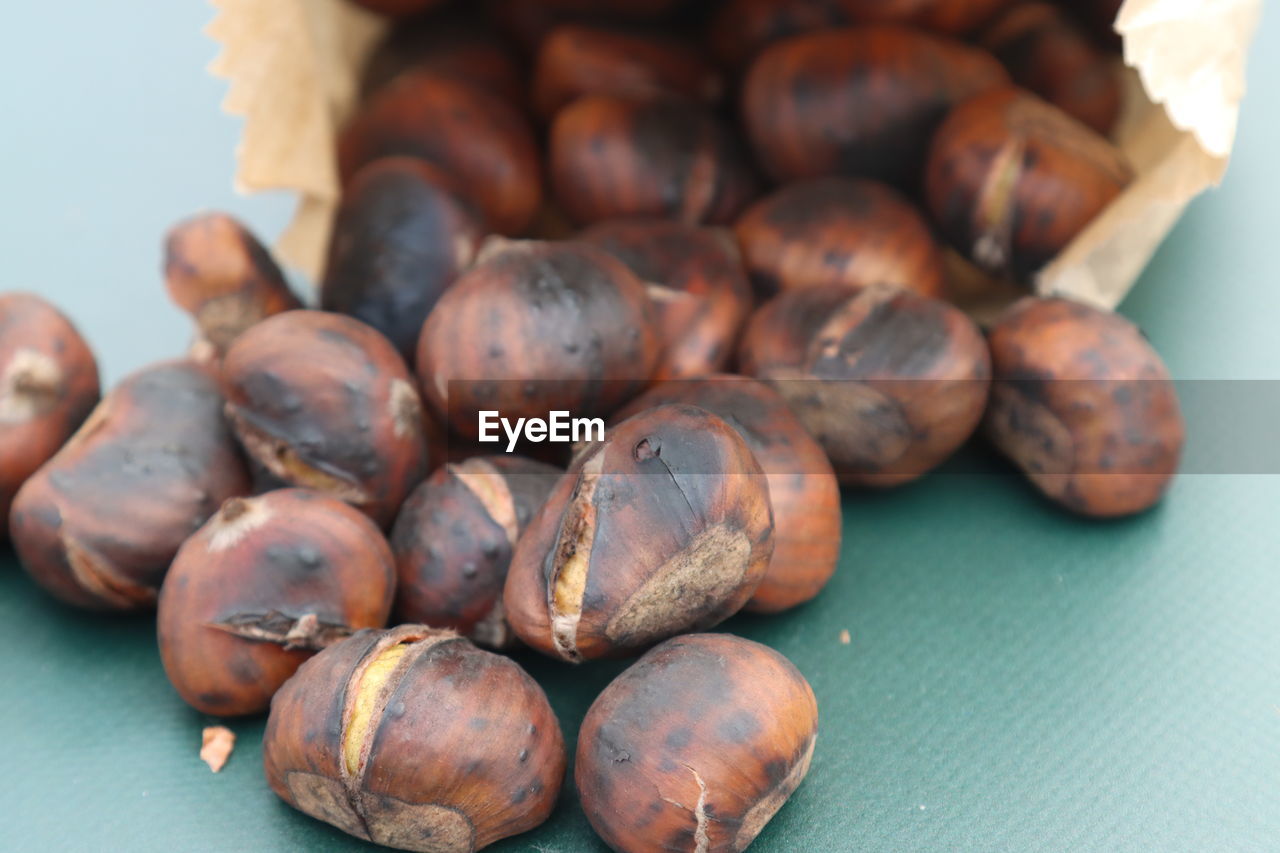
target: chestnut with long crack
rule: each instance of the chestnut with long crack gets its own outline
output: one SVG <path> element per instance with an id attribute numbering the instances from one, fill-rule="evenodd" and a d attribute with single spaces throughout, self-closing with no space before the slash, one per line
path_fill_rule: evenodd
<path id="1" fill-rule="evenodd" d="M 124 379 L 103 400 L 65 446 L 23 486 L 14 500 L 10 518 L 11 536 L 21 563 L 36 581 L 61 600 L 85 608 L 103 610 L 140 610 L 154 605 L 163 576 L 181 545 L 227 499 L 250 491 L 249 473 L 223 416 L 223 399 L 211 374 L 195 363 L 179 360 L 145 368 Z"/>
<path id="2" fill-rule="evenodd" d="M 705 629 L 738 612 L 758 587 L 773 551 L 773 526 L 766 479 L 748 446 L 733 428 L 712 413 L 689 405 L 667 405 L 647 410 L 615 426 L 603 442 L 594 444 L 564 476 L 516 546 L 503 597 L 509 622 L 520 638 L 535 649 L 568 661 L 628 655 L 677 633 Z"/>
<path id="3" fill-rule="evenodd" d="M 227 392 L 227 414 L 246 452 L 283 483 L 322 491 L 356 506 L 384 526 L 389 525 L 404 498 L 425 474 L 427 465 L 421 403 L 415 385 L 397 351 L 380 333 L 353 318 L 316 311 L 293 311 L 263 321 L 236 340 L 224 359 L 222 377 Z"/>
<path id="4" fill-rule="evenodd" d="M 755 642 L 725 634 L 697 634 L 670 639 L 651 650 L 612 682 L 590 707 L 579 733 L 574 776 L 584 811 L 593 828 L 612 849 L 629 853 L 663 853 L 675 850 L 703 853 L 733 853 L 746 849 L 802 782 L 809 768 L 817 739 L 818 707 L 812 690 L 802 674 L 781 654 Z"/>
<path id="5" fill-rule="evenodd" d="M 427 853 L 471 853 L 500 839 L 528 831 L 545 821 L 554 807 L 564 775 L 567 754 L 559 724 L 541 688 L 512 660 L 480 650 L 451 631 L 409 624 L 386 631 L 362 631 L 309 659 L 274 697 L 263 741 L 265 775 L 273 791 L 290 805 L 349 834 L 387 846 Z"/>
<path id="6" fill-rule="evenodd" d="M 0 519 L 7 519 L 14 496 L 25 481 L 59 449 L 89 415 L 99 400 L 100 391 L 98 370 L 93 353 L 72 323 L 52 305 L 33 293 L 12 292 L 0 294 Z"/>
<path id="7" fill-rule="evenodd" d="M 390 536 L 398 575 L 395 611 L 397 620 L 454 629 L 483 646 L 505 649 L 515 641 L 506 622 L 502 592 L 515 544 L 564 471 L 524 457 L 503 455 L 471 458 L 442 466 L 410 495 L 399 514 Z"/>
<path id="8" fill-rule="evenodd" d="M 265 711 L 273 694 L 311 654 L 359 629 L 383 627 L 390 613 L 395 583 L 394 557 L 379 528 L 366 516 L 338 499 L 305 489 L 282 489 L 252 498 L 233 498 L 181 546 L 162 587 L 157 610 L 158 643 L 165 672 L 181 697 L 200 712 L 224 717 Z"/>

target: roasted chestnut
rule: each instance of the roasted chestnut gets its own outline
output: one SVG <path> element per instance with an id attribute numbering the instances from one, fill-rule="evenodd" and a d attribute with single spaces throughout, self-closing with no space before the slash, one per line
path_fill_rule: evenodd
<path id="1" fill-rule="evenodd" d="M 311 654 L 361 628 L 382 628 L 390 614 L 395 578 L 394 558 L 382 533 L 364 514 L 336 499 L 305 489 L 283 489 L 252 498 L 232 498 L 180 547 L 161 589 L 157 611 L 159 652 L 167 675 L 182 699 L 202 713 L 226 716 L 257 713 L 266 710 L 273 694 Z"/>
<path id="2" fill-rule="evenodd" d="M 390 536 L 398 575 L 395 611 L 397 620 L 454 629 L 480 644 L 505 649 L 513 639 L 506 622 L 501 596 L 515 541 L 545 500 L 563 472 L 554 466 L 517 456 L 503 455 L 471 458 L 442 466 L 410 495 L 401 510 Z"/>
<path id="3" fill-rule="evenodd" d="M 213 376 L 192 362 L 166 362 L 131 374 L 106 396 L 66 445 L 25 483 L 14 499 L 10 519 L 10 535 L 22 565 L 41 586 L 66 603 L 95 610 L 138 610 L 153 606 L 162 578 L 183 541 L 229 498 L 249 492 L 249 475 L 222 414 L 223 400 Z"/>
<path id="4" fill-rule="evenodd" d="M 300 303 L 290 290 L 282 272 L 265 247 L 241 224 L 227 214 L 214 212 L 201 214 L 180 222 L 168 232 L 165 242 L 164 272 L 169 295 L 174 302 L 194 317 L 202 337 L 220 354 L 235 337 L 267 316 L 300 307 Z"/>
<path id="5" fill-rule="evenodd" d="M 487 244 L 480 261 L 445 293 L 425 323 L 417 351 L 417 371 L 427 400 L 461 437 L 479 438 L 478 414 L 484 409 L 499 412 L 504 418 L 545 417 L 555 409 L 584 417 L 607 414 L 648 385 L 658 357 L 659 342 L 644 286 L 623 264 L 601 249 L 579 242 L 502 241 Z"/>
<path id="6" fill-rule="evenodd" d="M 764 47 L 789 36 L 820 29 L 847 25 L 853 22 L 838 0 L 728 0 L 719 6 L 712 18 L 707 33 L 708 43 L 713 53 L 722 64 L 731 69 L 742 69 Z"/>
<path id="7" fill-rule="evenodd" d="M 947 303 L 893 287 L 854 288 L 829 286 L 786 291 L 757 311 L 747 328 L 739 354 L 741 371 L 771 383 L 827 452 L 841 482 L 873 486 L 895 486 L 917 478 L 947 459 L 977 428 L 988 396 L 991 361 L 981 332 L 965 314 Z"/>
<path id="8" fill-rule="evenodd" d="M 263 740 L 264 766 L 269 786 L 286 803 L 353 836 L 387 846 L 426 853 L 467 853 L 541 825 L 555 805 L 567 762 L 560 726 L 541 688 L 512 660 L 478 649 L 451 631 L 409 624 L 386 631 L 362 631 L 309 659 L 275 695 Z"/>
<path id="9" fill-rule="evenodd" d="M 902 24 L 920 28 L 961 35 L 970 33 L 989 20 L 1012 0 L 837 0 L 854 22 Z"/>
<path id="10" fill-rule="evenodd" d="M 654 648 L 614 680 L 591 705 L 579 733 L 575 765 L 575 780 L 584 811 L 593 828 L 612 849 L 632 853 L 664 853 L 677 850 L 744 851 L 800 784 L 808 771 L 816 742 L 819 710 L 812 690 L 802 674 L 781 654 L 759 643 L 726 634 L 697 634 L 671 639 Z"/>
<path id="11" fill-rule="evenodd" d="M 346 189 L 335 220 L 324 278 L 320 290 L 321 308 L 354 316 L 385 335 L 408 362 L 412 359 L 425 317 L 447 287 L 471 264 L 485 231 L 474 210 L 459 200 L 458 183 L 435 166 L 415 158 L 399 157 L 376 160 L 357 172 Z"/>
<path id="12" fill-rule="evenodd" d="M 0 519 L 7 519 L 14 496 L 25 481 L 62 447 L 98 403 L 100 390 L 97 366 L 91 350 L 72 323 L 57 309 L 35 294 L 19 292 L 0 293 L 0 514 Z"/>
<path id="13" fill-rule="evenodd" d="M 1049 2 L 1023 2 L 1012 7 L 985 30 L 980 42 L 1006 65 L 1015 83 L 1031 91 L 1104 136 L 1110 134 L 1120 113 L 1122 96 L 1118 59 L 1103 52 L 1066 11 Z"/>
<path id="14" fill-rule="evenodd" d="M 716 375 L 694 380 L 665 382 L 655 386 L 618 412 L 619 420 L 663 404 L 691 404 L 717 415 L 734 428 L 747 444 L 766 475 L 774 522 L 774 551 L 763 579 L 744 607 L 747 611 L 778 612 L 812 599 L 822 590 L 836 569 L 840 549 L 842 526 L 839 488 L 828 457 L 776 391 L 762 383 L 742 376 Z"/>
<path id="15" fill-rule="evenodd" d="M 1130 182 L 1134 174 L 1121 151 L 1089 128 L 1036 97 L 1012 88 L 990 91 L 955 108 L 938 131 L 928 161 L 926 188 L 929 208 L 947 241 L 987 272 L 1029 284 L 1036 272 L 1065 248 Z"/>
<path id="16" fill-rule="evenodd" d="M 714 103 L 722 97 L 725 86 L 718 70 L 704 59 L 693 45 L 673 37 L 620 29 L 567 24 L 553 29 L 541 44 L 533 77 L 533 102 L 536 111 L 545 119 L 551 119 L 559 109 L 582 95 L 595 94 L 623 96 L 682 95 L 694 100 Z"/>
<path id="17" fill-rule="evenodd" d="M 228 398 L 226 412 L 246 452 L 283 483 L 315 489 L 355 505 L 383 526 L 389 525 L 404 498 L 426 473 L 425 439 L 420 399 L 403 361 L 383 335 L 353 318 L 317 311 L 292 311 L 265 320 L 237 339 L 225 357 L 222 374 Z"/>
<path id="18" fill-rule="evenodd" d="M 869 26 L 816 32 L 796 36 L 766 48 L 752 64 L 744 84 L 743 107 L 745 126 L 761 164 L 778 181 L 838 174 L 877 178 L 911 190 L 918 186 L 931 136 L 953 105 L 980 92 L 1009 83 L 1001 63 L 982 50 L 942 37 L 893 26 Z"/>
<path id="19" fill-rule="evenodd" d="M 550 146 L 550 180 L 558 201 L 570 218 L 581 224 L 627 216 L 656 216 L 691 223 L 727 224 L 757 195 L 759 184 L 749 157 L 729 128 L 702 106 L 674 96 L 627 98 L 594 95 L 582 97 L 560 111 L 552 124 Z"/>
<path id="20" fill-rule="evenodd" d="M 773 550 L 773 530 L 767 483 L 751 450 L 734 429 L 717 416 L 693 406 L 670 405 L 647 410 L 614 426 L 604 441 L 592 444 L 559 483 L 517 543 L 503 595 L 509 622 L 521 640 L 540 651 L 572 662 L 631 654 L 672 635 L 713 626 L 742 608 L 762 580 Z"/>
<path id="21" fill-rule="evenodd" d="M 1048 498 L 1074 512 L 1095 517 L 1116 517 L 1140 512 L 1154 505 L 1165 492 L 1177 470 L 1184 439 L 1184 425 L 1174 385 L 1163 362 L 1137 328 L 1122 316 L 1066 299 L 1027 297 L 1008 308 L 989 332 L 994 378 L 984 431 Z"/>
<path id="22" fill-rule="evenodd" d="M 338 168 L 344 185 L 368 162 L 383 157 L 402 155 L 424 159 L 456 177 L 467 198 L 483 215 L 489 228 L 504 234 L 518 234 L 528 225 L 542 202 L 541 168 L 537 144 L 527 120 L 511 105 L 480 87 L 428 69 L 414 69 L 401 74 L 371 96 L 341 132 L 338 142 Z"/>
<path id="23" fill-rule="evenodd" d="M 740 253 L 729 232 L 663 220 L 612 220 L 587 228 L 577 238 L 600 247 L 627 265 L 648 287 L 662 341 L 662 353 L 654 378 L 670 379 L 700 376 L 722 370 L 732 357 L 741 328 L 753 306 L 753 296 L 742 267 Z"/>
<path id="24" fill-rule="evenodd" d="M 747 269 L 760 292 L 771 294 L 791 288 L 839 284 L 857 286 L 884 284 L 902 287 L 930 297 L 941 297 L 946 287 L 942 254 L 923 218 L 909 202 L 890 187 L 871 181 L 837 177 L 824 177 L 790 184 L 754 203 L 737 221 L 735 229 Z"/>

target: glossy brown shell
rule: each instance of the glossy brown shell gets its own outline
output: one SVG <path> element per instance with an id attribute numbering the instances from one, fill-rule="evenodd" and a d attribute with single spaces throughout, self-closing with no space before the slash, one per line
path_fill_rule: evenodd
<path id="1" fill-rule="evenodd" d="M 35 294 L 13 292 L 0 294 L 0 514 L 7 521 L 13 498 L 24 482 L 62 447 L 98 403 L 100 391 L 98 371 L 93 353 L 72 323 L 54 307 Z"/>
<path id="2" fill-rule="evenodd" d="M 226 716 L 265 712 L 274 693 L 304 661 L 327 643 L 358 629 L 383 627 L 390 612 L 395 580 L 393 556 L 382 533 L 366 516 L 339 500 L 305 489 L 282 489 L 252 498 L 233 498 L 182 545 L 164 581 L 157 608 L 158 644 L 166 674 L 184 700 L 202 713 Z"/>
<path id="3" fill-rule="evenodd" d="M 36 581 L 65 603 L 97 610 L 140 610 L 152 606 L 164 575 L 180 546 L 226 499 L 249 492 L 249 475 L 222 413 L 223 399 L 212 376 L 192 362 L 165 362 L 131 374 L 106 396 L 67 444 L 21 488 L 13 503 L 9 528 L 20 561 Z"/>
<path id="4" fill-rule="evenodd" d="M 799 287 L 830 285 L 868 286 L 886 283 L 932 297 L 941 297 L 946 287 L 942 254 L 925 220 L 912 204 L 896 191 L 878 182 L 831 176 L 792 183 L 755 202 L 738 220 L 734 228 L 748 270 L 760 291 L 768 294 Z"/>
<path id="5" fill-rule="evenodd" d="M 321 308 L 355 317 L 385 335 L 407 361 L 412 359 L 425 317 L 447 287 L 472 263 L 485 230 L 474 210 L 457 199 L 458 182 L 431 164 L 412 158 L 398 157 L 376 160 L 358 171 L 347 187 L 336 214 L 320 296 Z"/>
<path id="6" fill-rule="evenodd" d="M 999 62 L 984 51 L 947 38 L 892 26 L 870 26 L 808 33 L 779 42 L 762 52 L 749 69 L 743 92 L 743 113 L 746 129 L 762 166 L 779 182 L 835 174 L 877 178 L 908 189 L 918 185 L 931 136 L 952 106 L 984 90 L 1007 84 L 1009 78 Z"/>
<path id="7" fill-rule="evenodd" d="M 551 126 L 549 178 L 557 199 L 570 218 L 581 225 L 625 216 L 654 216 L 690 223 L 727 224 L 758 194 L 759 184 L 750 158 L 733 130 L 699 104 L 675 97 L 631 98 L 596 95 L 582 97 L 559 112 Z"/>
<path id="8" fill-rule="evenodd" d="M 612 682 L 590 707 L 579 733 L 574 776 L 585 814 L 595 830 L 614 850 L 642 853 L 697 850 L 701 853 L 734 853 L 745 849 L 801 783 L 809 768 L 817 738 L 818 710 L 813 691 L 799 671 L 783 655 L 758 643 L 725 634 L 696 634 L 672 639 L 658 645 Z"/>
<path id="9" fill-rule="evenodd" d="M 458 177 L 468 198 L 483 215 L 490 229 L 506 234 L 518 234 L 528 225 L 542 202 L 540 154 L 528 121 L 511 105 L 479 87 L 427 69 L 415 69 L 398 76 L 372 96 L 343 129 L 338 140 L 338 169 L 345 185 L 358 169 L 377 158 L 400 155 L 421 158 Z"/>
<path id="10" fill-rule="evenodd" d="M 295 311 L 271 317 L 237 339 L 224 359 L 222 377 L 227 392 L 227 414 L 247 452 L 284 483 L 316 489 L 355 505 L 383 526 L 389 525 L 404 498 L 427 471 L 421 403 L 414 382 L 395 348 L 373 328 L 346 316 L 316 311 Z"/>
<path id="11" fill-rule="evenodd" d="M 530 830 L 545 821 L 554 807 L 564 775 L 566 755 L 559 724 L 542 690 L 514 661 L 480 650 L 451 632 L 402 625 L 389 631 L 363 631 L 308 660 L 274 697 L 263 741 L 264 766 L 269 787 L 289 805 L 355 836 L 388 846 L 431 853 L 471 853 L 500 839 Z M 351 693 L 372 659 L 387 647 L 410 644 L 376 703 L 355 774 L 347 772 L 343 751 L 351 718 Z"/>
<path id="12" fill-rule="evenodd" d="M 743 609 L 758 612 L 779 612 L 814 598 L 832 577 L 839 557 L 843 522 L 839 489 L 832 467 L 821 445 L 812 437 L 776 391 L 762 383 L 742 376 L 718 375 L 694 380 L 665 382 L 653 387 L 615 415 L 620 420 L 658 405 L 680 403 L 697 406 L 725 420 L 747 443 L 766 476 L 774 521 L 774 550 L 764 578 Z"/>
<path id="13" fill-rule="evenodd" d="M 1122 516 L 1145 510 L 1162 498 L 1177 470 L 1184 439 L 1184 425 L 1174 386 L 1162 361 L 1136 327 L 1122 316 L 1064 299 L 1027 297 L 1007 309 L 989 333 L 995 379 L 985 425 L 987 436 L 1051 499 L 1076 513 L 1100 517 Z"/>
<path id="14" fill-rule="evenodd" d="M 495 409 L 505 418 L 546 417 L 551 410 L 564 410 L 579 418 L 607 414 L 648 385 L 659 354 L 658 339 L 645 288 L 625 266 L 603 250 L 578 242 L 526 242 L 490 245 L 479 262 L 445 293 L 425 323 L 417 354 L 417 371 L 427 401 L 463 438 L 478 438 L 478 411 Z"/>
<path id="15" fill-rule="evenodd" d="M 397 621 L 451 628 L 485 646 L 504 649 L 514 640 L 506 623 L 502 592 L 516 540 L 542 505 L 563 472 L 560 468 L 517 456 L 500 455 L 471 458 L 440 467 L 410 495 L 398 517 L 390 537 L 398 575 L 395 611 Z"/>
<path id="16" fill-rule="evenodd" d="M 970 437 L 980 421 L 989 390 L 990 358 L 981 333 L 967 316 L 949 304 L 895 288 L 812 287 L 785 292 L 756 312 L 748 326 L 739 354 L 741 371 L 771 383 L 828 453 L 841 482 L 875 486 L 895 486 L 915 479 L 943 462 Z"/>
<path id="17" fill-rule="evenodd" d="M 265 317 L 300 307 L 300 303 L 290 290 L 283 273 L 266 248 L 239 222 L 227 214 L 212 212 L 197 215 L 174 225 L 166 235 L 164 269 L 167 289 L 171 299 L 194 318 L 202 336 L 219 352 L 224 351 L 234 338 Z"/>
<path id="18" fill-rule="evenodd" d="M 932 146 L 926 176 L 927 205 L 944 236 L 956 249 L 989 272 L 1029 284 L 1037 271 L 1058 254 L 1127 187 L 1134 174 L 1122 152 L 1104 138 L 1055 107 L 1030 94 L 1014 89 L 999 89 L 973 99 L 956 108 L 939 129 Z"/>
<path id="19" fill-rule="evenodd" d="M 739 251 L 728 231 L 661 220 L 613 220 L 588 227 L 577 238 L 600 247 L 627 265 L 648 287 L 664 349 L 654 379 L 692 378 L 723 370 L 732 358 L 740 330 L 753 307 L 754 298 L 743 268 Z"/>
<path id="20" fill-rule="evenodd" d="M 594 443 L 561 480 L 517 544 L 503 594 L 509 622 L 521 639 L 537 650 L 571 661 L 632 654 L 671 635 L 714 626 L 740 609 L 760 585 L 774 547 L 767 481 L 748 446 L 733 428 L 712 413 L 690 406 L 672 405 L 647 410 L 613 427 L 603 443 Z"/>

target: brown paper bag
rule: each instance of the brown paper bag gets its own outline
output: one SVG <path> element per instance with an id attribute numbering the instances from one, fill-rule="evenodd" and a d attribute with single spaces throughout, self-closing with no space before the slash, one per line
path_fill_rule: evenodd
<path id="1" fill-rule="evenodd" d="M 1115 26 L 1124 39 L 1124 61 L 1130 68 L 1129 99 L 1116 138 L 1139 172 L 1136 181 L 1055 260 L 1040 273 L 1036 287 L 1040 293 L 1060 293 L 1110 308 L 1120 302 L 1187 205 L 1197 194 L 1221 181 L 1234 140 L 1248 48 L 1261 11 L 1262 0 L 1126 0 Z M 246 119 L 238 153 L 237 188 L 246 191 L 289 189 L 299 195 L 298 211 L 276 249 L 287 261 L 315 279 L 322 266 L 332 215 L 339 193 L 333 139 L 354 106 L 360 66 L 386 25 L 382 20 L 341 0 L 212 0 L 219 12 L 207 31 L 224 48 L 209 70 L 231 82 L 224 109 Z M 976 289 L 985 298 L 1002 291 L 983 285 Z"/>

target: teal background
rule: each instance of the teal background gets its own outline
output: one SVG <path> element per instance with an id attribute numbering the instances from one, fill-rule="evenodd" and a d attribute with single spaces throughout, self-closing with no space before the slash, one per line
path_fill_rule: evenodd
<path id="1" fill-rule="evenodd" d="M 1280 851 L 1280 476 L 1184 475 L 1157 511 L 1120 523 L 1092 523 L 1058 514 L 983 449 L 970 449 L 963 464 L 888 494 L 846 493 L 845 549 L 838 575 L 818 602 L 778 618 L 738 617 L 725 626 L 783 650 L 812 681 L 822 712 L 821 733 L 811 775 L 751 849 L 763 851 Z M 239 124 L 216 109 L 225 87 L 201 71 L 216 48 L 198 32 L 212 12 L 201 2 L 81 1 L 6 7 L 0 41 L 2 288 L 34 289 L 65 307 L 98 349 L 107 380 L 185 348 L 190 325 L 164 298 L 159 271 L 159 236 L 172 221 L 204 206 L 228 208 L 270 237 L 280 231 L 290 210 L 286 197 L 235 197 L 228 188 Z M 5 551 L 0 562 L 0 848 L 8 850 L 346 850 L 366 846 L 288 809 L 268 792 L 259 769 L 261 720 L 234 721 L 240 744 L 223 773 L 212 776 L 196 756 L 205 719 L 182 704 L 163 678 L 150 619 L 85 615 L 59 606 L 37 591 Z M 1143 327 L 1180 379 L 1280 379 L 1280 291 L 1275 274 L 1280 21 L 1266 18 L 1251 56 L 1249 93 L 1231 173 L 1222 188 L 1194 203 L 1122 309 Z M 569 668 L 524 656 L 548 692 L 571 741 L 586 707 L 621 665 Z M 492 849 L 549 853 L 599 850 L 569 791 L 547 826 Z"/>

